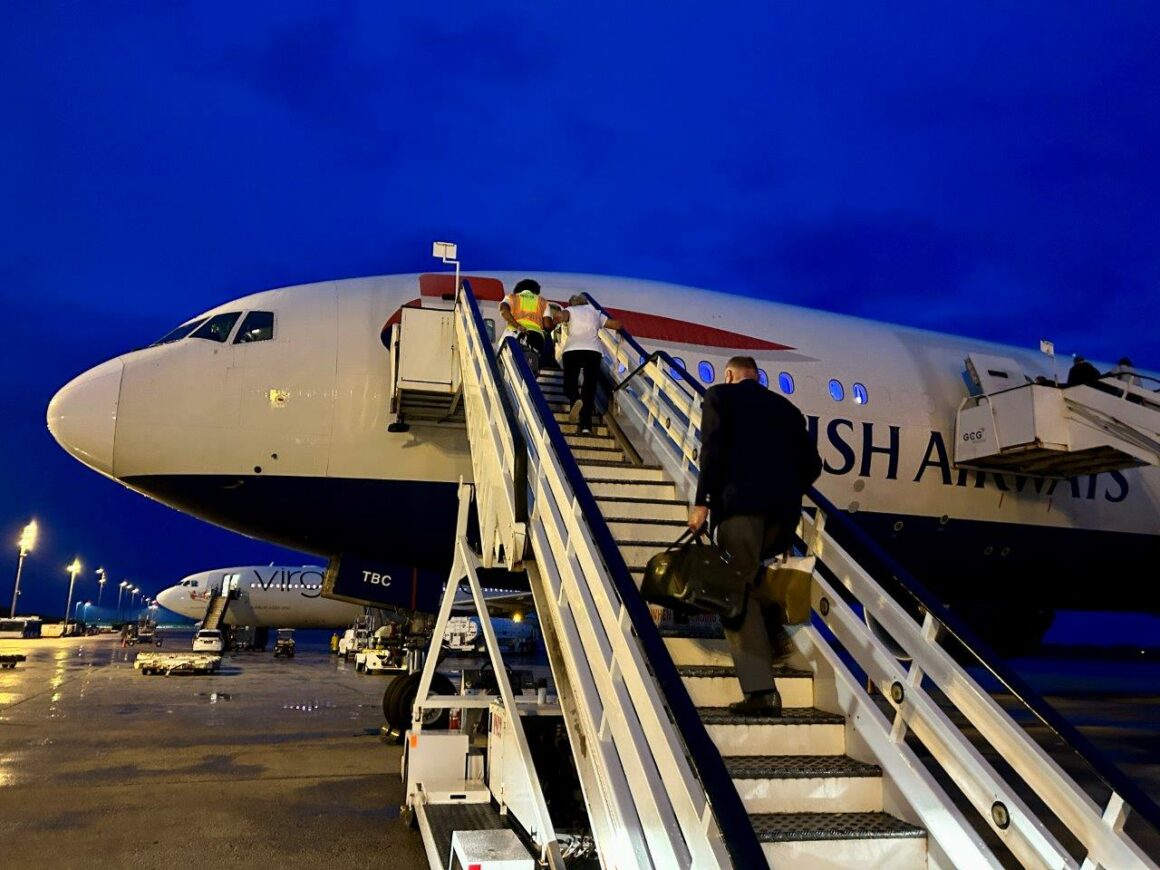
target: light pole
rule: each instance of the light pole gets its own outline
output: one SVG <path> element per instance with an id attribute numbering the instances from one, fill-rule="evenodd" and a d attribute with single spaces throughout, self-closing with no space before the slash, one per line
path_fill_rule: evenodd
<path id="1" fill-rule="evenodd" d="M 99 575 L 99 584 L 97 606 L 98 610 L 101 605 L 101 597 L 103 592 L 103 588 L 107 580 L 106 571 L 103 567 L 96 569 L 97 576 Z"/>
<path id="2" fill-rule="evenodd" d="M 69 632 L 69 616 L 68 611 L 72 605 L 72 599 L 76 577 L 82 568 L 79 557 L 75 557 L 73 561 L 65 570 L 70 573 L 70 582 L 65 613 L 65 622 L 63 636 L 68 636 Z"/>
<path id="3" fill-rule="evenodd" d="M 14 617 L 16 608 L 23 562 L 27 554 L 31 552 L 35 545 L 38 532 L 38 527 L 36 521 L 32 519 L 24 528 L 18 540 L 19 554 L 12 601 L 9 615 Z"/>
<path id="4" fill-rule="evenodd" d="M 123 621 L 122 600 L 122 596 L 126 588 L 130 586 L 129 582 L 126 580 L 122 580 L 118 587 L 118 600 L 117 604 L 118 618 L 118 622 Z"/>

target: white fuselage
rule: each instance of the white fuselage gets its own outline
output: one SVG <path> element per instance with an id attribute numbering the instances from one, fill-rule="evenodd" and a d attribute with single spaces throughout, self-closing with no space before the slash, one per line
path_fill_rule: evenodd
<path id="1" fill-rule="evenodd" d="M 362 606 L 324 598 L 321 593 L 325 568 L 313 566 L 283 566 L 263 565 L 217 569 L 193 574 L 158 594 L 157 601 L 171 611 L 196 620 L 202 619 L 212 598 L 222 593 L 223 587 L 230 599 L 224 618 L 225 624 L 272 628 L 345 628 L 365 612 Z"/>
<path id="2" fill-rule="evenodd" d="M 78 377 L 58 393 L 49 408 L 49 427 L 63 446 L 90 467 L 179 509 L 249 535 L 320 554 L 386 552 L 403 564 L 435 568 L 448 564 L 457 480 L 473 475 L 465 432 L 448 428 L 425 428 L 423 435 L 390 433 L 389 359 L 382 332 L 403 306 L 423 297 L 420 275 L 397 275 L 316 283 L 262 292 L 218 306 L 201 317 L 233 312 L 274 312 L 273 338 L 249 343 L 191 338 L 124 354 Z M 726 360 L 738 352 L 754 355 L 775 390 L 792 380 L 791 398 L 809 419 L 826 466 L 817 488 L 880 537 L 903 563 L 937 570 L 944 560 L 956 576 L 1006 575 L 1008 565 L 1039 565 L 1044 558 L 1083 572 L 1110 554 L 1146 558 L 1160 555 L 1160 469 L 1146 468 L 1056 482 L 956 469 L 952 466 L 956 412 L 964 396 L 964 358 L 971 352 L 1015 358 L 1029 377 L 1053 375 L 1051 360 L 1032 349 L 1015 348 L 721 293 L 639 280 L 567 274 L 491 273 L 474 276 L 477 288 L 536 277 L 548 299 L 566 301 L 574 292 L 589 291 L 604 307 L 617 309 L 645 349 L 665 349 L 710 383 L 720 383 Z M 500 322 L 495 294 L 481 304 L 485 317 Z"/>

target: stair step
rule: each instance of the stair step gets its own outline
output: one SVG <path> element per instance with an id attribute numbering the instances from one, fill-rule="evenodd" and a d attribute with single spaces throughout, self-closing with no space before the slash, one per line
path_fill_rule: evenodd
<path id="1" fill-rule="evenodd" d="M 579 432 L 579 423 L 568 422 L 566 413 L 563 420 L 559 424 L 562 432 L 566 438 L 569 436 L 578 436 Z M 600 438 L 611 437 L 611 433 L 608 427 L 603 425 L 598 425 L 594 423 L 592 427 L 592 437 L 598 437 Z M 561 419 L 557 416 L 557 420 Z"/>
<path id="2" fill-rule="evenodd" d="M 552 406 L 553 416 L 561 426 L 563 428 L 566 424 L 575 427 L 578 425 L 569 419 L 568 412 L 568 406 Z M 601 413 L 594 413 L 593 417 L 594 431 L 597 427 L 595 424 L 599 423 L 602 418 Z M 607 432 L 607 428 L 603 426 L 599 426 L 603 429 Z"/>
<path id="3" fill-rule="evenodd" d="M 677 492 L 673 483 L 658 483 L 621 479 L 614 477 L 603 477 L 599 478 L 587 478 L 588 485 L 596 498 L 613 497 L 620 497 L 640 499 L 674 500 Z M 588 451 L 572 451 L 576 454 Z"/>
<path id="4" fill-rule="evenodd" d="M 579 462 L 587 460 L 613 461 L 627 464 L 627 458 L 619 448 L 591 447 L 578 447 L 572 449 L 573 458 Z"/>
<path id="5" fill-rule="evenodd" d="M 657 541 L 661 540 L 669 542 L 675 541 L 686 527 L 685 517 L 679 520 L 609 520 L 608 525 L 613 538 L 620 544 Z"/>
<path id="6" fill-rule="evenodd" d="M 732 667 L 733 663 L 732 655 L 727 642 L 723 637 L 705 638 L 665 635 L 663 626 L 661 632 L 666 647 L 674 663 L 678 666 L 711 666 Z"/>
<path id="7" fill-rule="evenodd" d="M 826 712 L 810 707 L 784 707 L 781 716 L 742 716 L 732 713 L 727 707 L 699 708 L 699 713 L 711 738 L 723 756 L 782 755 L 845 755 L 845 719 L 840 715 Z"/>
<path id="8" fill-rule="evenodd" d="M 724 632 L 719 622 L 699 622 L 659 627 L 662 637 L 667 638 L 724 639 Z"/>
<path id="9" fill-rule="evenodd" d="M 565 434 L 565 441 L 572 449 L 585 448 L 619 449 L 616 440 L 610 436 L 571 434 Z M 624 463 L 615 462 L 611 460 L 589 460 L 589 462 L 607 462 L 611 465 L 619 465 Z"/>
<path id="10" fill-rule="evenodd" d="M 877 812 L 883 810 L 883 784 L 881 768 L 876 765 L 860 762 L 847 756 L 735 756 L 724 759 L 726 767 L 749 814 L 771 813 L 834 812 Z"/>
<path id="11" fill-rule="evenodd" d="M 702 708 L 719 707 L 742 700 L 743 696 L 734 667 L 721 665 L 678 665 L 678 671 L 695 705 Z M 813 675 L 806 671 L 779 666 L 772 669 L 776 686 L 785 708 L 808 708 L 813 706 Z"/>
<path id="12" fill-rule="evenodd" d="M 619 480 L 632 480 L 659 483 L 672 483 L 664 469 L 658 466 L 628 464 L 602 460 L 587 460 L 579 463 L 581 471 L 587 479 L 606 477 L 614 477 Z"/>
<path id="13" fill-rule="evenodd" d="M 906 870 L 927 867 L 926 833 L 922 830 L 884 812 L 811 813 L 763 813 L 750 816 L 770 866 L 804 866 L 820 868 L 844 868 Z"/>

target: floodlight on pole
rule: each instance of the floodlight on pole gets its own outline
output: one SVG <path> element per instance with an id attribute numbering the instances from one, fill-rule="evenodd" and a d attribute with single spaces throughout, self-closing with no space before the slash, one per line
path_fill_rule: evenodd
<path id="1" fill-rule="evenodd" d="M 14 617 L 16 608 L 23 563 L 25 558 L 34 549 L 38 533 L 38 525 L 34 518 L 24 527 L 18 540 L 18 562 L 11 605 L 9 615 Z"/>
<path id="2" fill-rule="evenodd" d="M 96 570 L 96 574 L 100 576 L 98 581 L 99 587 L 98 592 L 97 607 L 100 608 L 101 604 L 101 596 L 103 592 L 103 588 L 107 579 L 107 572 L 102 566 Z"/>
<path id="3" fill-rule="evenodd" d="M 69 611 L 72 605 L 72 599 L 76 577 L 82 568 L 79 558 L 74 558 L 73 562 L 64 569 L 70 573 L 70 582 L 65 612 L 65 622 L 63 636 L 68 636 L 69 632 Z"/>
<path id="4" fill-rule="evenodd" d="M 433 243 L 432 256 L 440 259 L 445 264 L 455 264 L 455 279 L 454 292 L 457 297 L 460 290 L 460 264 L 457 254 L 457 244 L 452 242 L 438 241 Z"/>
<path id="5" fill-rule="evenodd" d="M 118 600 L 117 605 L 118 621 L 122 621 L 122 596 L 126 588 L 130 586 L 129 582 L 126 580 L 122 580 L 118 587 Z"/>

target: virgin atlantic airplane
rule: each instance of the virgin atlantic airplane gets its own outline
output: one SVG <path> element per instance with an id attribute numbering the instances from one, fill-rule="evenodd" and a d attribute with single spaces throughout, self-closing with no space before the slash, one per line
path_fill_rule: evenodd
<path id="1" fill-rule="evenodd" d="M 701 289 L 632 279 L 572 274 L 486 273 L 469 278 L 486 317 L 498 322 L 498 302 L 520 277 L 536 277 L 547 299 L 562 300 L 587 290 L 648 349 L 665 349 L 706 385 L 721 382 L 726 361 L 737 353 L 756 357 L 764 384 L 790 398 L 806 415 L 825 463 L 818 487 L 833 503 L 845 509 L 921 580 L 985 622 L 1015 613 L 1022 631 L 1041 636 L 1055 608 L 1160 610 L 1160 587 L 1131 581 L 1137 566 L 1160 562 L 1160 472 L 1152 465 L 1059 479 L 970 469 L 954 465 L 957 411 L 971 390 L 967 355 L 1013 362 L 1026 380 L 1053 378 L 1052 361 L 1035 349 L 1012 347 Z M 420 569 L 444 570 L 450 562 L 458 479 L 473 476 L 465 431 L 435 427 L 391 433 L 387 335 L 403 309 L 452 291 L 451 276 L 409 274 L 330 281 L 263 291 L 211 308 L 149 345 L 100 364 L 66 384 L 48 405 L 48 427 L 58 442 L 79 461 L 121 484 L 191 515 L 255 538 L 328 557 L 345 553 L 377 554 Z"/>

